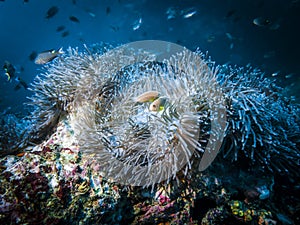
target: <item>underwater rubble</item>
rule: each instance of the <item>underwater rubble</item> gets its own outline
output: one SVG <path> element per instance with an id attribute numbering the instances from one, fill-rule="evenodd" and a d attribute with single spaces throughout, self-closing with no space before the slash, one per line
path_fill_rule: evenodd
<path id="1" fill-rule="evenodd" d="M 299 107 L 284 96 L 283 91 L 259 71 L 251 68 L 238 68 L 227 66 L 216 67 L 210 59 L 194 65 L 201 67 L 203 77 L 197 77 L 189 80 L 189 74 L 177 75 L 186 70 L 193 74 L 193 68 L 184 68 L 184 62 L 203 55 L 199 53 L 189 55 L 185 53 L 173 58 L 175 66 L 166 68 L 164 64 L 155 63 L 152 55 L 142 51 L 129 53 L 122 56 L 124 49 L 119 49 L 110 53 L 112 46 L 104 45 L 86 49 L 82 54 L 76 49 L 69 49 L 64 57 L 60 57 L 44 67 L 45 71 L 42 75 L 37 77 L 31 89 L 35 94 L 30 98 L 34 107 L 30 119 L 20 121 L 12 116 L 2 117 L 0 156 L 0 224 L 193 224 L 210 225 L 225 224 L 258 224 L 262 225 L 281 224 L 296 224 L 300 222 L 299 175 Z M 142 157 L 136 152 L 132 151 L 127 159 L 121 154 L 134 146 L 143 153 L 152 150 L 147 162 L 134 161 L 142 166 L 159 161 L 168 165 L 161 153 L 161 145 L 168 149 L 164 155 L 168 155 L 182 141 L 180 148 L 189 154 L 190 146 L 196 147 L 195 141 L 186 141 L 197 136 L 196 143 L 201 142 L 207 144 L 207 133 L 210 126 L 203 126 L 194 133 L 188 129 L 173 136 L 174 127 L 167 125 L 180 117 L 180 113 L 188 111 L 189 120 L 185 117 L 188 128 L 193 128 L 201 122 L 208 124 L 209 107 L 213 102 L 198 100 L 214 89 L 206 86 L 210 81 L 201 83 L 202 78 L 216 80 L 221 87 L 225 97 L 227 120 L 224 142 L 220 152 L 208 170 L 199 171 L 198 164 L 202 151 L 192 153 L 185 167 L 178 171 L 173 168 L 166 179 L 160 182 L 154 180 L 146 185 L 138 181 L 140 177 L 134 170 L 127 181 L 137 179 L 136 183 L 117 182 L 114 178 L 125 176 L 129 169 L 119 168 L 119 177 L 114 177 L 108 172 L 116 169 L 108 156 L 103 158 L 105 149 L 118 161 L 133 163 L 132 157 Z M 141 116 L 129 117 L 129 123 L 133 131 L 125 132 L 128 128 L 112 114 L 127 116 L 127 101 L 138 96 L 139 102 L 134 102 L 134 113 L 145 109 L 152 119 L 153 113 L 149 112 L 154 103 L 158 103 L 158 110 L 155 109 L 153 128 L 160 131 L 160 123 L 166 125 L 168 146 L 154 142 L 153 149 L 145 147 L 145 140 L 151 136 L 150 123 L 141 128 Z M 191 98 L 179 99 L 177 90 L 194 92 Z M 126 143 L 129 138 L 143 144 L 143 149 L 136 143 L 126 149 Z M 149 102 L 142 100 L 146 94 L 156 94 Z M 165 92 L 154 92 L 162 83 Z M 160 118 L 159 112 L 170 110 Z M 143 63 L 131 66 L 137 59 Z M 172 87 L 167 87 L 168 82 L 177 83 Z M 217 108 L 223 113 L 224 107 Z M 17 123 L 20 129 L 14 129 Z M 203 88 L 196 89 L 201 84 Z M 152 92 L 145 92 L 149 88 Z"/>

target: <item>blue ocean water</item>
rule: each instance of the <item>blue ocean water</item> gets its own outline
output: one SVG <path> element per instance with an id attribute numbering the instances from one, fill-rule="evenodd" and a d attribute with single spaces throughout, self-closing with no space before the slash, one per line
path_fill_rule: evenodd
<path id="1" fill-rule="evenodd" d="M 244 66 L 250 63 L 253 67 L 257 67 L 266 72 L 266 76 L 276 76 L 282 86 L 292 86 L 290 94 L 295 96 L 299 102 L 300 66 L 298 62 L 300 47 L 299 17 L 300 2 L 296 0 L 247 0 L 243 1 L 233 0 L 222 1 L 218 0 L 177 0 L 157 1 L 143 0 L 139 1 L 129 0 L 46 0 L 42 1 L 34 0 L 25 1 L 19 0 L 0 1 L 0 23 L 1 27 L 0 38 L 0 57 L 1 69 L 6 59 L 20 71 L 18 75 L 27 83 L 32 82 L 34 78 L 40 71 L 41 66 L 30 61 L 29 56 L 32 52 L 40 52 L 45 50 L 72 47 L 87 45 L 100 42 L 105 42 L 117 44 L 140 40 L 150 39 L 163 40 L 180 44 L 194 51 L 198 46 L 201 51 L 206 52 L 219 64 L 228 63 Z M 23 103 L 27 101 L 26 97 L 32 93 L 22 88 L 17 91 L 13 88 L 17 85 L 15 81 L 8 82 L 3 70 L 1 70 L 0 94 L 0 110 L 14 113 L 23 111 Z M 54 6 L 58 8 L 57 14 L 50 18 L 46 18 L 47 11 Z M 253 23 L 254 18 L 261 18 L 262 24 L 258 25 Z M 79 22 L 70 21 L 70 15 L 78 18 Z M 57 32 L 56 29 L 60 26 L 66 27 L 63 31 Z"/>

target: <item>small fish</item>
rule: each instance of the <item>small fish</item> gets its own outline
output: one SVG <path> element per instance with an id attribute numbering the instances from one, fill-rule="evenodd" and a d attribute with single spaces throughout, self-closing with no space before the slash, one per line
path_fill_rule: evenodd
<path id="1" fill-rule="evenodd" d="M 175 19 L 177 15 L 177 11 L 176 8 L 172 7 L 169 7 L 166 12 L 167 18 L 167 20 L 174 19 Z"/>
<path id="2" fill-rule="evenodd" d="M 65 31 L 60 35 L 63 37 L 65 37 L 69 35 L 70 34 L 69 31 Z"/>
<path id="3" fill-rule="evenodd" d="M 93 18 L 97 17 L 96 16 L 96 14 L 90 11 L 87 11 L 88 14 Z"/>
<path id="4" fill-rule="evenodd" d="M 5 74 L 7 77 L 7 81 L 11 81 L 11 79 L 15 77 L 16 73 L 16 69 L 15 68 L 10 62 L 6 61 L 5 61 L 3 66 L 4 72 L 5 70 Z"/>
<path id="5" fill-rule="evenodd" d="M 271 74 L 273 77 L 278 76 L 278 75 L 280 72 L 281 71 L 276 71 L 278 72 L 275 72 Z"/>
<path id="6" fill-rule="evenodd" d="M 16 156 L 18 157 L 22 157 L 27 153 L 25 152 L 19 152 L 21 153 L 17 153 Z"/>
<path id="7" fill-rule="evenodd" d="M 28 85 L 22 78 L 18 77 L 16 77 L 15 81 L 19 83 L 15 86 L 14 90 L 19 90 L 23 85 L 23 87 L 25 90 L 28 89 Z"/>
<path id="8" fill-rule="evenodd" d="M 182 17 L 186 19 L 191 17 L 195 15 L 197 12 L 197 10 L 196 9 L 192 7 L 192 8 L 185 9 L 181 11 L 181 13 Z"/>
<path id="9" fill-rule="evenodd" d="M 269 19 L 261 17 L 256 17 L 258 18 L 253 19 L 253 24 L 254 24 L 261 27 L 267 26 L 271 24 L 271 21 Z"/>
<path id="10" fill-rule="evenodd" d="M 227 32 L 228 33 L 225 33 L 226 36 L 229 40 L 233 40 L 234 38 L 231 34 Z"/>
<path id="11" fill-rule="evenodd" d="M 37 52 L 36 51 L 32 51 L 30 55 L 28 57 L 30 61 L 34 61 L 37 56 Z"/>
<path id="12" fill-rule="evenodd" d="M 134 31 L 139 29 L 142 23 L 142 18 L 137 19 L 139 20 L 134 21 L 134 24 L 133 22 L 132 28 Z"/>
<path id="13" fill-rule="evenodd" d="M 8 82 L 12 82 L 14 77 L 14 79 L 17 83 L 17 84 L 14 89 L 14 90 L 18 90 L 23 86 L 26 90 L 28 87 L 27 83 L 18 76 L 16 76 L 16 73 L 19 73 L 24 71 L 24 68 L 22 67 L 19 68 L 18 71 L 16 70 L 15 66 L 13 66 L 10 62 L 6 61 L 5 62 L 3 68 L 5 72 L 6 77 L 7 75 L 7 80 Z"/>
<path id="14" fill-rule="evenodd" d="M 207 38 L 207 42 L 210 43 L 215 41 L 216 37 L 214 34 L 210 34 Z"/>
<path id="15" fill-rule="evenodd" d="M 23 2 L 24 4 L 29 2 L 29 0 L 23 0 Z"/>
<path id="16" fill-rule="evenodd" d="M 106 15 L 109 15 L 111 13 L 111 9 L 108 5 L 108 7 L 106 7 Z"/>
<path id="17" fill-rule="evenodd" d="M 183 43 L 183 41 L 178 39 L 177 41 L 176 39 L 176 43 L 180 45 L 184 44 Z"/>
<path id="18" fill-rule="evenodd" d="M 84 38 L 79 38 L 79 41 L 83 43 L 87 43 L 86 42 Z"/>
<path id="19" fill-rule="evenodd" d="M 20 83 L 18 84 L 14 87 L 14 91 L 19 91 L 17 90 L 21 89 L 21 84 Z"/>
<path id="20" fill-rule="evenodd" d="M 287 75 L 286 74 L 285 78 L 288 79 L 294 76 L 294 73 L 291 73 Z"/>
<path id="21" fill-rule="evenodd" d="M 44 51 L 38 54 L 35 60 L 35 63 L 38 64 L 45 64 L 51 61 L 57 57 L 59 55 L 64 53 L 61 47 L 59 50 L 52 50 L 54 49 L 50 50 Z"/>
<path id="22" fill-rule="evenodd" d="M 162 111 L 164 108 L 164 106 L 166 102 L 166 98 L 162 97 L 159 97 L 159 98 L 155 100 L 150 104 L 149 109 L 150 111 L 157 112 Z"/>
<path id="23" fill-rule="evenodd" d="M 269 28 L 271 30 L 276 30 L 280 28 L 280 23 L 278 22 L 274 23 L 272 23 Z"/>
<path id="24" fill-rule="evenodd" d="M 159 97 L 159 92 L 155 91 L 147 91 L 149 92 L 145 92 L 137 97 L 135 100 L 135 101 L 139 103 L 152 102 Z"/>
<path id="25" fill-rule="evenodd" d="M 22 66 L 20 66 L 18 73 L 23 72 L 24 72 L 24 67 Z"/>
<path id="26" fill-rule="evenodd" d="M 59 8 L 55 6 L 51 6 L 53 7 L 49 8 L 46 14 L 46 18 L 49 19 L 56 15 L 58 13 L 59 9 Z"/>
<path id="27" fill-rule="evenodd" d="M 110 25 L 110 28 L 115 32 L 119 31 L 120 28 L 117 26 Z"/>
<path id="28" fill-rule="evenodd" d="M 60 32 L 64 30 L 66 27 L 64 25 L 60 25 L 62 26 L 58 26 L 56 29 L 56 32 Z"/>
<path id="29" fill-rule="evenodd" d="M 69 18 L 72 22 L 79 23 L 80 23 L 79 19 L 78 18 L 74 16 L 70 16 Z"/>
<path id="30" fill-rule="evenodd" d="M 183 16 L 183 18 L 189 18 L 196 14 L 197 12 L 198 11 L 195 11 L 188 13 Z"/>

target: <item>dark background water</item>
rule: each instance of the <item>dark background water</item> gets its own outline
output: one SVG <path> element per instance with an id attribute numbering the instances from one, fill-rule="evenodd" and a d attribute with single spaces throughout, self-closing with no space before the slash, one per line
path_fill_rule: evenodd
<path id="1" fill-rule="evenodd" d="M 163 40 L 178 43 L 192 50 L 198 47 L 202 51 L 207 52 L 217 64 L 229 63 L 244 66 L 250 63 L 253 67 L 257 67 L 264 71 L 268 77 L 274 76 L 282 86 L 291 86 L 289 94 L 295 96 L 298 103 L 300 98 L 300 65 L 299 60 L 300 44 L 300 0 L 177 0 L 157 1 L 151 0 L 63 0 L 30 0 L 26 3 L 21 0 L 6 0 L 0 2 L 0 58 L 1 68 L 6 59 L 18 68 L 25 68 L 18 75 L 28 83 L 32 82 L 35 76 L 40 72 L 41 66 L 34 64 L 28 57 L 34 51 L 39 52 L 45 50 L 80 46 L 101 42 L 109 42 L 114 44 L 125 43 L 138 40 L 153 39 Z M 30 96 L 31 92 L 23 89 L 15 91 L 16 81 L 7 82 L 3 71 L 1 69 L 0 84 L 0 112 L 6 111 L 14 113 L 23 111 L 23 103 L 27 101 L 26 96 Z M 57 6 L 59 10 L 55 16 L 49 19 L 45 18 L 48 9 L 53 6 Z M 258 26 L 253 23 L 253 18 L 262 17 L 270 22 L 263 26 Z M 63 25 L 67 28 L 63 31 L 68 31 L 69 35 L 62 37 L 62 32 L 56 32 L 57 27 Z M 175 18 L 169 19 L 167 12 L 170 7 L 176 11 Z M 188 10 L 192 11 L 197 10 L 196 14 L 188 18 L 184 18 Z M 68 18 L 73 15 L 79 19 L 79 23 L 73 22 Z M 140 19 L 142 21 L 137 30 L 135 26 Z"/>

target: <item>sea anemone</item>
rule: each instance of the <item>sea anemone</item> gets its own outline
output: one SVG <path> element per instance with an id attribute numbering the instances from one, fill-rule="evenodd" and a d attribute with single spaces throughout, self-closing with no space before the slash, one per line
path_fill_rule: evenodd
<path id="1" fill-rule="evenodd" d="M 32 125 L 29 130 L 28 141 L 37 143 L 49 135 L 62 116 L 68 115 L 75 132 L 81 151 L 92 155 L 101 162 L 102 169 L 106 176 L 119 183 L 141 186 L 151 186 L 164 181 L 168 183 L 181 171 L 185 175 L 194 169 L 203 171 L 210 165 L 220 150 L 223 157 L 232 161 L 238 161 L 251 167 L 278 173 L 289 172 L 296 174 L 299 163 L 299 107 L 284 96 L 283 91 L 272 80 L 265 78 L 261 71 L 247 67 L 216 66 L 210 59 L 198 51 L 192 52 L 175 44 L 159 41 L 140 41 L 116 48 L 108 47 L 87 48 L 82 54 L 76 49 L 69 49 L 66 54 L 45 67 L 43 73 L 37 77 L 31 89 L 35 93 L 30 99 L 34 109 L 32 115 Z"/>
<path id="2" fill-rule="evenodd" d="M 191 158 L 193 154 L 203 153 L 207 142 L 207 137 L 201 137 L 207 134 L 209 127 L 209 107 L 207 90 L 201 90 L 204 81 L 208 85 L 208 81 L 214 82 L 210 79 L 203 79 L 211 76 L 211 70 L 203 70 L 191 81 L 185 73 L 178 74 L 174 71 L 164 70 L 159 64 L 147 63 L 149 64 L 140 63 L 133 66 L 126 67 L 105 85 L 108 89 L 97 97 L 95 103 L 84 107 L 80 114 L 80 121 L 75 129 L 80 131 L 79 140 L 80 145 L 84 152 L 93 152 L 102 162 L 106 175 L 124 184 L 147 186 L 174 178 L 177 172 L 184 167 L 191 168 Z M 143 102 L 138 101 L 139 97 L 150 92 L 157 92 L 156 100 L 149 99 Z"/>
<path id="3" fill-rule="evenodd" d="M 225 129 L 226 113 L 221 92 L 216 84 L 215 74 L 199 56 L 186 50 L 163 62 L 147 61 L 138 62 L 124 67 L 104 83 L 102 89 L 97 90 L 95 98 L 84 105 L 76 112 L 76 129 L 78 133 L 79 143 L 83 151 L 93 153 L 101 162 L 106 175 L 121 183 L 142 186 L 152 186 L 156 183 L 164 181 L 168 182 L 175 177 L 178 171 L 184 168 L 186 173 L 193 163 L 192 156 L 200 157 L 205 152 L 205 148 L 210 148 L 212 144 L 216 145 L 217 139 L 223 136 L 216 127 Z M 211 161 L 207 158 L 200 165 L 206 168 Z M 218 149 L 209 149 L 211 156 L 217 153 Z M 215 125 L 221 115 L 224 123 Z M 216 140 L 208 143 L 209 137 Z M 188 68 L 188 64 L 193 65 Z M 218 112 L 223 112 L 220 116 Z"/>
<path id="4" fill-rule="evenodd" d="M 101 70 L 101 62 L 107 62 L 103 59 L 103 55 L 111 46 L 102 43 L 101 47 L 92 46 L 91 50 L 87 49 L 87 51 L 79 52 L 78 48 L 74 49 L 70 48 L 66 51 L 65 57 L 59 57 L 50 64 L 45 65 L 41 74 L 37 76 L 29 89 L 34 93 L 29 99 L 32 100 L 27 104 L 33 107 L 33 109 L 30 117 L 33 121 L 29 133 L 30 142 L 38 143 L 45 139 L 55 127 L 61 118 L 72 111 L 74 100 L 84 97 L 85 100 L 89 98 L 88 94 L 91 84 L 95 90 L 100 86 L 105 78 L 104 74 L 106 71 Z M 110 66 L 105 69 L 110 69 Z"/>
<path id="5" fill-rule="evenodd" d="M 243 68 L 227 66 L 220 66 L 218 72 L 218 80 L 226 97 L 228 107 L 227 112 L 228 118 L 227 123 L 226 136 L 224 140 L 222 153 L 225 158 L 229 158 L 233 161 L 242 161 L 252 168 L 257 168 L 261 170 L 268 170 L 272 172 L 287 173 L 298 175 L 297 166 L 298 168 L 300 160 L 299 145 L 299 137 L 300 133 L 299 124 L 299 109 L 298 105 L 292 103 L 290 99 L 284 95 L 284 90 L 276 85 L 275 80 L 271 80 L 265 77 L 263 73 L 259 70 L 248 67 Z"/>
<path id="6" fill-rule="evenodd" d="M 31 142 L 39 143 L 45 139 L 57 124 L 59 121 L 60 117 L 66 114 L 71 103 L 74 99 L 75 92 L 77 88 L 77 84 L 83 74 L 87 73 L 91 67 L 88 58 L 87 54 L 79 53 L 77 49 L 73 49 L 69 48 L 67 52 L 68 56 L 56 60 L 51 64 L 44 66 L 44 71 L 36 77 L 29 90 L 33 91 L 33 95 L 28 99 L 32 100 L 28 104 L 33 107 L 31 118 L 33 120 L 33 124 L 29 132 Z"/>
<path id="7" fill-rule="evenodd" d="M 203 60 L 204 56 L 200 52 L 192 53 L 183 50 L 162 62 L 146 61 L 129 65 L 125 65 L 110 78 L 103 86 L 97 97 L 90 101 L 81 110 L 81 119 L 78 127 L 82 149 L 86 152 L 93 152 L 101 160 L 108 162 L 102 166 L 108 175 L 120 182 L 128 184 L 148 186 L 165 180 L 169 181 L 176 176 L 177 172 L 182 169 L 186 172 L 191 169 L 191 164 L 197 161 L 199 171 L 204 170 L 210 165 L 221 147 L 223 158 L 247 164 L 249 168 L 258 168 L 262 170 L 280 173 L 292 173 L 297 176 L 297 168 L 299 164 L 299 107 L 284 96 L 282 89 L 276 85 L 274 81 L 264 77 L 261 71 L 248 67 L 242 68 L 227 66 L 220 66 L 215 69 L 214 63 L 210 60 Z M 223 131 L 225 131 L 223 143 L 219 141 L 223 139 Z M 153 105 L 159 107 L 153 111 Z"/>

